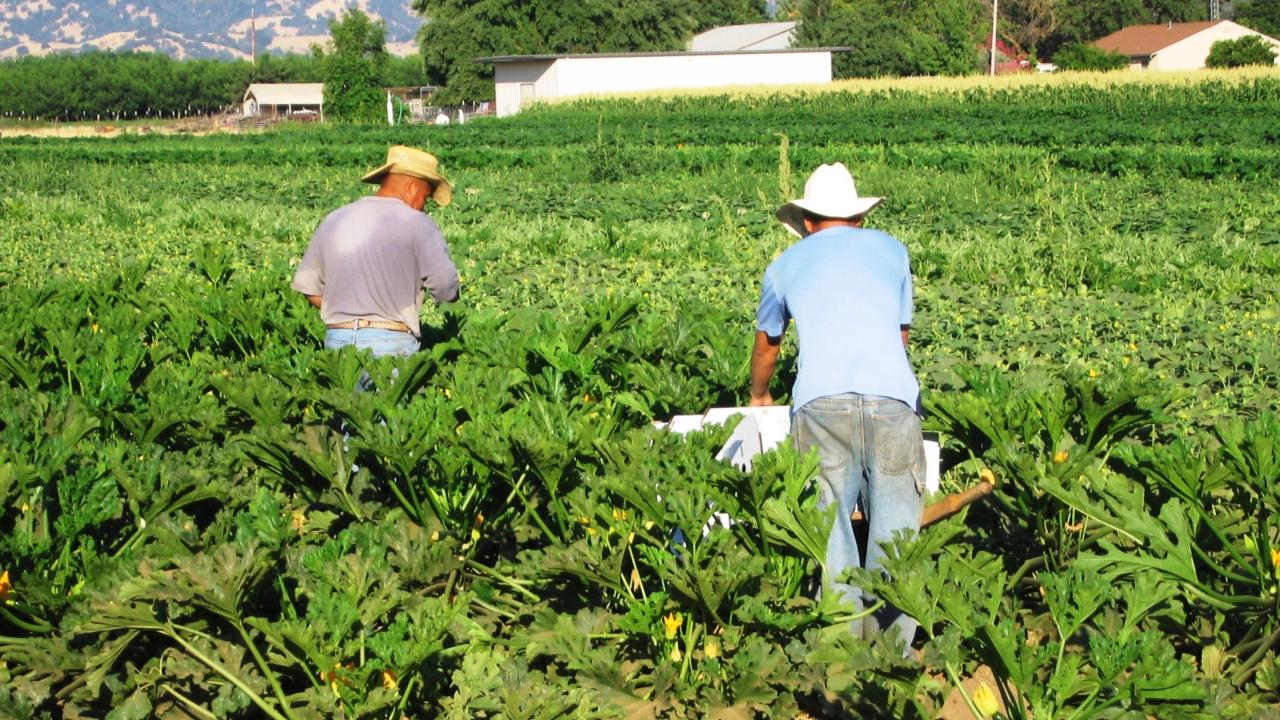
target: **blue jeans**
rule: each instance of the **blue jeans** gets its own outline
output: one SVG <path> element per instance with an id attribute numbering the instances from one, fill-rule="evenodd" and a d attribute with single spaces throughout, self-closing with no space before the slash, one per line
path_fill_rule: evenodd
<path id="1" fill-rule="evenodd" d="M 376 358 L 388 355 L 405 356 L 411 355 L 420 349 L 420 340 L 410 333 L 376 328 L 342 329 L 328 328 L 326 332 L 324 345 L 326 349 L 338 349 L 348 346 L 354 346 L 358 349 L 370 349 Z"/>
<path id="2" fill-rule="evenodd" d="M 330 328 L 326 330 L 324 348 L 334 350 L 349 346 L 359 349 L 370 349 L 374 357 L 393 356 L 407 357 L 420 350 L 420 340 L 410 333 L 391 330 L 367 328 L 338 329 Z M 355 389 L 358 393 L 374 390 L 370 376 L 367 372 L 362 372 Z"/>
<path id="3" fill-rule="evenodd" d="M 801 452 L 817 447 L 822 465 L 818 479 L 819 505 L 824 509 L 835 503 L 838 509 L 827 543 L 824 586 L 840 594 L 859 611 L 876 600 L 847 583 L 834 582 L 846 569 L 862 566 L 871 571 L 880 570 L 884 552 L 880 544 L 891 541 L 896 530 L 918 531 L 923 507 L 925 460 L 920 420 L 910 406 L 893 398 L 848 393 L 818 398 L 797 409 L 792 420 L 794 441 Z M 885 629 L 886 634 L 896 634 L 908 650 L 918 625 L 916 621 L 888 605 L 872 615 L 853 622 L 852 633 L 859 637 L 870 637 Z M 862 559 L 850 517 L 860 497 L 868 520 L 867 549 Z"/>

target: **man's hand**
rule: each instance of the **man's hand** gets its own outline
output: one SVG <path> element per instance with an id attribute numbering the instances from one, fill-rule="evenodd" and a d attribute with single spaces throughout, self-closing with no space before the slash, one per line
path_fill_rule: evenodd
<path id="1" fill-rule="evenodd" d="M 751 358 L 751 364 L 750 395 L 749 406 L 753 407 L 770 406 L 773 402 L 769 389 L 770 382 L 774 373 L 780 349 L 781 337 L 773 338 L 763 332 L 757 331 Z"/>
<path id="2" fill-rule="evenodd" d="M 306 295 L 307 299 L 312 306 L 318 309 L 322 308 L 323 297 L 320 295 Z"/>

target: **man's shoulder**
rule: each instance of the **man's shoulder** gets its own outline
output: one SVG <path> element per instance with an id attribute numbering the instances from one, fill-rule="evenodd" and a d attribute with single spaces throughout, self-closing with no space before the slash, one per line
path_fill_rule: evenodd
<path id="1" fill-rule="evenodd" d="M 867 230 L 876 234 L 887 242 L 906 248 L 905 245 L 902 241 L 892 234 L 885 230 L 872 228 L 868 228 Z"/>
<path id="2" fill-rule="evenodd" d="M 362 213 L 366 211 L 366 206 L 362 201 L 366 198 L 360 198 L 342 205 L 332 210 L 325 215 L 321 222 L 322 225 L 329 222 L 340 219 L 349 215 Z"/>
<path id="3" fill-rule="evenodd" d="M 859 228 L 841 229 L 844 234 L 832 239 L 842 241 L 829 244 L 829 248 L 835 250 L 842 250 L 846 249 L 853 252 L 873 248 L 876 252 L 907 253 L 905 244 L 887 231 L 876 228 L 857 227 Z"/>
<path id="4" fill-rule="evenodd" d="M 788 268 L 806 266 L 829 261 L 836 262 L 865 257 L 868 251 L 881 256 L 885 254 L 906 256 L 907 250 L 904 244 L 892 235 L 882 230 L 870 228 L 841 228 L 809 236 L 787 248 L 770 262 L 766 269 L 766 274 L 783 272 Z"/>
<path id="5" fill-rule="evenodd" d="M 332 211 L 324 220 L 353 216 L 372 223 L 387 222 L 420 228 L 424 230 L 438 232 L 438 225 L 429 215 L 413 208 L 399 200 L 369 195 L 350 202 Z"/>

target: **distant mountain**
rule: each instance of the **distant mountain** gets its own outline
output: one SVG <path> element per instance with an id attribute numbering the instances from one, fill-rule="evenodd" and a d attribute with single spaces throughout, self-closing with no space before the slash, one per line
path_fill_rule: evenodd
<path id="1" fill-rule="evenodd" d="M 257 52 L 307 52 L 312 44 L 328 40 L 328 21 L 348 7 L 357 7 L 386 22 L 388 50 L 402 56 L 416 52 L 415 36 L 423 21 L 411 10 L 409 0 L 0 0 L 0 59 L 57 52 L 76 52 L 93 50 L 162 52 L 176 58 L 249 58 L 253 44 L 250 29 L 254 25 Z"/>

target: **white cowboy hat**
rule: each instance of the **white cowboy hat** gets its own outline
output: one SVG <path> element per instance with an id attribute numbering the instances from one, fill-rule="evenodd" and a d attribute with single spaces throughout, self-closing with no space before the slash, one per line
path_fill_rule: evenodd
<path id="1" fill-rule="evenodd" d="M 389 148 L 386 163 L 365 175 L 362 180 L 367 183 L 380 183 L 387 174 L 401 174 L 419 178 L 430 182 L 434 188 L 432 196 L 438 206 L 443 207 L 450 203 L 452 195 L 452 186 L 439 170 L 439 163 L 434 155 L 411 147 L 396 145 Z"/>
<path id="2" fill-rule="evenodd" d="M 859 197 L 851 174 L 844 164 L 838 162 L 833 164 L 823 164 L 813 172 L 806 182 L 804 197 L 785 204 L 777 210 L 776 217 L 794 234 L 803 238 L 806 234 L 803 219 L 806 213 L 825 218 L 851 218 L 863 215 L 881 203 L 884 199 L 880 197 Z"/>

